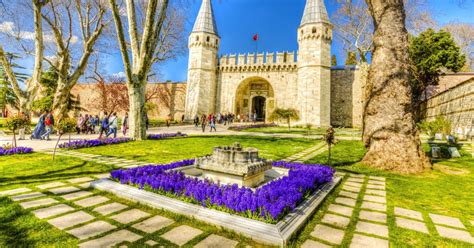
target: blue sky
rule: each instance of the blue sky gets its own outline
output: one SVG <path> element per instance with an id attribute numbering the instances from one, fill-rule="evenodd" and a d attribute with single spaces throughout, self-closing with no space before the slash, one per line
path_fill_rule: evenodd
<path id="1" fill-rule="evenodd" d="M 255 42 L 251 39 L 255 33 L 259 33 L 259 52 L 292 51 L 297 51 L 297 29 L 301 20 L 306 0 L 212 0 L 221 42 L 219 54 L 255 52 Z M 474 23 L 474 0 L 467 0 L 463 7 L 457 4 L 459 0 L 427 0 L 429 9 L 437 22 L 441 25 L 454 21 Z M 170 80 L 175 82 L 187 80 L 187 50 L 184 55 L 159 66 L 160 81 Z M 123 72 L 122 60 L 117 48 L 117 53 L 113 53 L 107 57 L 104 64 L 106 72 L 110 74 Z M 201 4 L 201 0 L 189 0 L 190 4 L 188 11 L 187 33 L 190 33 Z M 345 59 L 344 51 L 339 41 L 334 38 L 332 48 L 332 54 L 336 54 L 339 64 L 343 63 Z M 330 17 L 336 8 L 335 0 L 325 0 Z M 33 61 L 28 60 L 24 65 L 31 68 Z"/>

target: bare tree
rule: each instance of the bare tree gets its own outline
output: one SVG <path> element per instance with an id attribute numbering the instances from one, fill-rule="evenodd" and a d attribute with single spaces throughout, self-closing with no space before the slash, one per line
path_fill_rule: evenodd
<path id="1" fill-rule="evenodd" d="M 57 89 L 54 95 L 53 108 L 55 114 L 58 120 L 62 119 L 67 113 L 67 100 L 70 95 L 71 89 L 75 86 L 79 79 L 85 72 L 90 57 L 94 51 L 94 46 L 102 33 L 106 24 L 104 18 L 106 13 L 107 5 L 100 0 L 89 1 L 79 0 L 52 0 L 48 6 L 47 12 L 41 15 L 52 31 L 57 52 L 54 60 L 44 58 L 58 73 Z M 80 40 L 82 43 L 82 51 L 77 61 L 74 61 L 74 44 Z M 80 27 L 77 31 L 73 28 L 76 26 Z M 81 33 L 77 37 L 75 33 Z"/>
<path id="2" fill-rule="evenodd" d="M 374 50 L 366 88 L 365 105 L 363 116 L 363 140 L 368 150 L 363 160 L 364 163 L 377 168 L 405 173 L 418 173 L 431 166 L 423 150 L 413 115 L 411 102 L 412 96 L 409 67 L 410 61 L 408 49 L 408 34 L 405 24 L 405 16 L 403 0 L 366 0 L 374 22 Z"/>
<path id="3" fill-rule="evenodd" d="M 157 0 L 141 1 L 125 0 L 126 14 L 125 18 L 127 26 L 124 25 L 120 10 L 122 6 L 118 5 L 116 0 L 109 0 L 115 23 L 117 36 L 124 66 L 124 71 L 127 79 L 128 91 L 130 102 L 130 132 L 132 137 L 138 140 L 142 140 L 146 138 L 145 122 L 145 94 L 147 82 L 147 77 L 154 63 L 161 62 L 175 56 L 173 52 L 175 47 L 174 41 L 182 40 L 179 34 L 182 33 L 180 26 L 175 24 L 180 22 L 184 25 L 179 15 L 174 15 L 178 9 L 171 5 L 168 0 Z M 128 37 L 124 34 L 127 29 Z M 140 29 L 142 36 L 138 35 Z"/>
<path id="4" fill-rule="evenodd" d="M 14 72 L 5 52 L 2 44 L 0 44 L 0 61 L 11 84 L 14 92 L 19 101 L 20 111 L 29 116 L 31 111 L 33 101 L 37 95 L 40 85 L 41 75 L 43 66 L 42 64 L 44 56 L 44 45 L 42 21 L 41 15 L 43 7 L 50 1 L 48 0 L 33 0 L 32 3 L 33 9 L 34 31 L 34 67 L 32 75 L 29 79 L 26 80 L 26 89 L 23 90 Z M 17 33 L 20 40 L 24 38 L 25 33 L 18 31 Z M 13 30 L 10 30 L 13 34 Z"/>
<path id="5" fill-rule="evenodd" d="M 452 22 L 444 26 L 443 28 L 450 33 L 454 37 L 456 44 L 460 47 L 462 52 L 466 55 L 466 62 L 467 68 L 464 69 L 467 71 L 474 71 L 474 25 L 469 23 Z"/>
<path id="6" fill-rule="evenodd" d="M 335 27 L 335 32 L 336 36 L 342 43 L 347 52 L 357 51 L 361 63 L 366 63 L 368 54 L 373 50 L 373 30 L 374 28 L 373 21 L 366 3 L 364 0 L 354 0 L 350 1 L 344 0 L 336 0 L 338 8 L 331 18 Z M 421 32 L 430 27 L 436 27 L 436 22 L 431 18 L 431 14 L 428 10 L 426 0 L 403 0 L 405 5 L 410 7 L 406 9 L 406 24 L 409 31 L 414 34 Z"/>
<path id="7" fill-rule="evenodd" d="M 165 84 L 159 84 L 153 87 L 156 90 L 152 90 L 156 93 L 156 99 L 158 99 L 161 106 L 163 106 L 167 108 L 169 112 L 169 115 L 174 116 L 176 112 L 181 110 L 176 109 L 176 104 L 177 100 L 176 98 L 180 95 L 184 95 L 186 92 L 186 86 L 184 85 L 179 85 L 175 83 L 167 83 Z"/>

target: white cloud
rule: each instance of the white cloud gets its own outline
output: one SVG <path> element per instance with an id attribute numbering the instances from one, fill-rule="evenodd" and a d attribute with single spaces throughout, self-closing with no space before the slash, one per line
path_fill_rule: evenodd
<path id="1" fill-rule="evenodd" d="M 25 40 L 35 40 L 35 32 L 23 31 L 17 32 L 19 31 L 14 31 L 14 24 L 15 23 L 6 21 L 2 23 L 0 23 L 0 32 L 11 36 L 18 37 Z M 44 41 L 48 43 L 52 43 L 54 42 L 54 38 L 53 34 L 49 33 L 44 33 L 43 36 Z M 73 44 L 77 43 L 80 39 L 76 36 L 71 37 L 71 43 Z"/>
<path id="2" fill-rule="evenodd" d="M 127 77 L 126 76 L 124 72 L 122 70 L 121 72 L 115 73 L 112 74 L 112 77 L 123 78 Z"/>

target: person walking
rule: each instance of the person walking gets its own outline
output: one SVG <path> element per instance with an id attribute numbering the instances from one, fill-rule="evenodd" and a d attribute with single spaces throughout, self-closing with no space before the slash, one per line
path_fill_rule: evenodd
<path id="1" fill-rule="evenodd" d="M 96 133 L 95 128 L 96 130 L 97 123 L 96 118 L 92 115 L 90 115 L 89 122 L 89 127 L 91 134 L 95 134 Z"/>
<path id="2" fill-rule="evenodd" d="M 201 125 L 203 133 L 205 132 L 205 130 L 207 122 L 207 118 L 205 114 L 203 114 L 201 118 Z"/>
<path id="3" fill-rule="evenodd" d="M 37 124 L 34 129 L 31 136 L 30 135 L 30 139 L 41 139 L 42 135 L 46 132 L 45 129 L 44 123 L 47 113 L 47 111 L 45 111 L 40 117 Z"/>
<path id="4" fill-rule="evenodd" d="M 49 111 L 45 118 L 44 125 L 45 125 L 46 133 L 45 133 L 41 136 L 41 140 L 42 139 L 50 140 L 50 135 L 53 131 L 54 123 L 54 119 L 52 114 L 51 111 Z"/>
<path id="5" fill-rule="evenodd" d="M 199 125 L 199 118 L 197 114 L 194 119 L 194 124 L 196 129 Z"/>
<path id="6" fill-rule="evenodd" d="M 83 114 L 80 114 L 77 120 L 76 127 L 76 131 L 78 135 L 82 132 L 81 131 L 83 125 L 84 119 L 82 115 Z"/>
<path id="7" fill-rule="evenodd" d="M 114 113 L 113 114 L 109 121 L 109 127 L 108 125 L 109 130 L 106 136 L 107 137 L 108 137 L 112 134 L 114 134 L 113 138 L 116 138 L 117 136 L 117 132 L 118 124 L 117 115 L 118 114 Z"/>
<path id="8" fill-rule="evenodd" d="M 210 131 L 211 133 L 213 129 L 216 133 L 217 132 L 216 127 L 216 118 L 212 117 L 214 118 L 211 118 L 210 123 Z"/>
<path id="9" fill-rule="evenodd" d="M 105 113 L 100 126 L 100 132 L 99 139 L 102 139 L 102 135 L 105 134 L 107 134 L 107 129 L 109 125 L 108 115 L 106 111 Z"/>
<path id="10" fill-rule="evenodd" d="M 169 114 L 166 119 L 166 126 L 169 128 L 171 124 L 171 114 Z"/>
<path id="11" fill-rule="evenodd" d="M 183 114 L 181 117 L 181 123 L 184 124 L 185 119 L 185 115 Z"/>
<path id="12" fill-rule="evenodd" d="M 123 118 L 122 123 L 122 131 L 124 136 L 126 136 L 126 135 L 128 128 L 128 114 L 127 112 Z"/>

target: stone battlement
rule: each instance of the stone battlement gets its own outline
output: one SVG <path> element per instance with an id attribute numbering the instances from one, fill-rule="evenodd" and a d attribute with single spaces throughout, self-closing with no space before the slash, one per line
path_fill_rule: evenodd
<path id="1" fill-rule="evenodd" d="M 236 71 L 234 70 L 242 71 L 263 70 L 267 71 L 272 70 L 286 70 L 291 71 L 297 69 L 297 53 L 293 52 L 273 52 L 259 53 L 235 54 L 231 54 L 221 55 L 219 59 L 219 64 L 218 66 L 220 71 Z"/>

